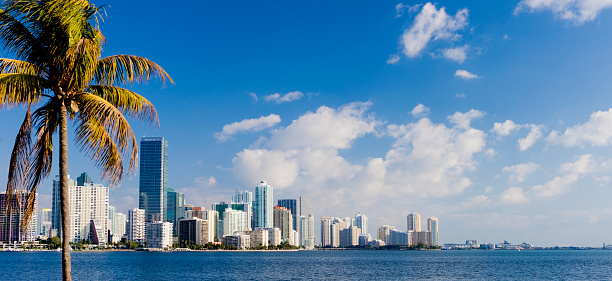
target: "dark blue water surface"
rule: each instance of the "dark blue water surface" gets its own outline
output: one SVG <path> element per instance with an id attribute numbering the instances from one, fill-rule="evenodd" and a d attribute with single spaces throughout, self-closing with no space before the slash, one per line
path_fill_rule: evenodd
<path id="1" fill-rule="evenodd" d="M 458 280 L 464 279 L 491 280 L 612 280 L 612 251 L 596 250 L 525 250 L 520 251 L 310 251 L 288 252 L 220 252 L 216 251 L 180 252 L 72 252 L 73 280 L 319 280 L 323 279 L 346 280 L 399 280 L 403 279 Z M 0 252 L 0 263 L 3 269 L 1 280 L 61 280 L 61 252 Z"/>

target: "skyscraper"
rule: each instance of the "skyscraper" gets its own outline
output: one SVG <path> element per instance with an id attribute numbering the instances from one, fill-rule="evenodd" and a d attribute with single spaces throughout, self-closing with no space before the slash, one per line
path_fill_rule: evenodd
<path id="1" fill-rule="evenodd" d="M 273 215 L 274 227 L 281 229 L 281 235 L 282 239 L 288 241 L 292 240 L 291 233 L 293 229 L 293 218 L 290 210 L 284 207 L 279 206 L 275 206 L 273 210 Z"/>
<path id="2" fill-rule="evenodd" d="M 167 221 L 166 203 L 167 191 L 167 159 L 168 161 L 167 149 L 168 145 L 166 140 L 162 137 L 142 137 L 140 145 L 140 171 L 139 194 L 139 208 L 145 210 L 145 221 Z"/>
<path id="3" fill-rule="evenodd" d="M 252 192 L 246 191 L 240 191 L 236 189 L 235 191 L 235 195 L 232 198 L 232 202 L 237 203 L 248 203 L 252 204 L 253 200 L 253 197 Z"/>
<path id="4" fill-rule="evenodd" d="M 303 214 L 300 213 L 301 210 L 300 205 L 300 200 L 296 199 L 278 199 L 278 206 L 283 207 L 290 210 L 293 220 L 292 225 L 293 223 L 293 230 L 299 231 L 299 219 Z M 283 236 L 284 238 L 284 233 Z"/>
<path id="5" fill-rule="evenodd" d="M 438 219 L 435 217 L 429 217 L 427 220 L 428 230 L 430 233 L 430 241 L 431 245 L 436 246 L 434 245 L 439 245 L 438 242 Z"/>
<path id="6" fill-rule="evenodd" d="M 420 215 L 418 213 L 414 212 L 415 213 L 408 214 L 407 219 L 407 230 L 410 231 L 421 231 Z"/>
<path id="7" fill-rule="evenodd" d="M 314 216 L 311 214 L 307 216 L 301 216 L 300 221 L 300 229 L 301 229 L 300 233 L 300 237 L 301 245 L 305 247 L 306 249 L 310 249 L 314 248 L 315 243 L 314 228 Z"/>
<path id="8" fill-rule="evenodd" d="M 185 202 L 183 193 L 177 192 L 171 188 L 167 188 L 167 196 L 166 213 L 167 221 L 173 223 L 173 234 L 177 235 L 178 221 L 185 218 L 185 206 L 184 202 Z"/>
<path id="9" fill-rule="evenodd" d="M 254 228 L 260 227 L 269 228 L 273 228 L 273 186 L 268 185 L 266 181 L 262 181 L 255 188 L 255 201 L 253 208 L 253 212 Z"/>
<path id="10" fill-rule="evenodd" d="M 300 216 L 304 216 L 308 217 L 311 213 L 312 215 L 311 209 L 310 198 L 307 196 L 300 196 L 299 199 L 299 204 L 300 210 L 299 212 Z"/>
<path id="11" fill-rule="evenodd" d="M 368 218 L 362 213 L 360 212 L 356 214 L 355 219 L 355 226 L 356 226 L 361 229 L 361 233 L 364 234 L 370 233 L 368 231 Z"/>
<path id="12" fill-rule="evenodd" d="M 29 191 L 14 191 L 9 202 L 7 197 L 7 193 L 5 192 L 0 193 L 0 242 L 9 243 L 27 241 L 35 241 L 36 235 L 38 205 L 38 197 L 36 193 L 34 204 L 34 210 L 27 230 L 24 230 L 21 226 L 23 215 L 26 209 L 26 203 L 29 195 Z M 8 214 L 6 208 L 9 203 L 13 209 Z"/>
<path id="13" fill-rule="evenodd" d="M 145 236 L 145 211 L 141 209 L 136 208 L 128 211 L 128 217 L 127 230 L 128 239 L 129 241 L 144 242 Z"/>
<path id="14" fill-rule="evenodd" d="M 51 209 L 42 209 L 41 212 L 41 217 L 40 222 L 41 220 L 40 227 L 40 233 L 41 235 L 49 237 L 52 224 L 51 221 L 52 214 Z"/>
<path id="15" fill-rule="evenodd" d="M 90 240 L 101 246 L 105 246 L 107 242 L 107 237 L 109 213 L 109 188 L 105 187 L 101 184 L 95 184 L 91 179 L 87 173 L 83 173 L 78 177 L 76 181 L 68 179 L 70 218 L 70 232 L 69 238 L 71 242 L 75 242 L 83 240 Z M 52 224 L 53 229 L 61 229 L 60 217 L 59 176 L 56 176 L 56 180 L 53 181 Z"/>
<path id="16" fill-rule="evenodd" d="M 232 235 L 236 232 L 239 232 L 247 230 L 247 213 L 245 212 L 228 208 L 224 213 L 223 223 L 223 236 Z"/>

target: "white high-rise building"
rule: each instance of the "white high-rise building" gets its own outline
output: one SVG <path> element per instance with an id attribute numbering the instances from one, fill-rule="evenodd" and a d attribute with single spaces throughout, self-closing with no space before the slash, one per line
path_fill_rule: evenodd
<path id="1" fill-rule="evenodd" d="M 356 214 L 354 221 L 355 222 L 354 225 L 361 229 L 361 233 L 364 234 L 370 233 L 368 231 L 368 218 L 362 213 L 360 212 Z"/>
<path id="2" fill-rule="evenodd" d="M 311 213 L 309 216 L 301 216 L 300 219 L 300 237 L 301 245 L 305 247 L 307 249 L 313 249 L 315 245 L 314 226 L 314 217 Z"/>
<path id="3" fill-rule="evenodd" d="M 161 248 L 161 249 L 170 247 L 172 245 L 173 229 L 172 223 L 168 222 L 157 221 L 155 222 L 146 222 L 146 227 L 145 242 L 147 248 Z"/>
<path id="4" fill-rule="evenodd" d="M 235 190 L 235 194 L 232 198 L 232 202 L 235 203 L 247 203 L 252 204 L 253 202 L 253 196 L 252 192 L 247 191 L 243 191 Z"/>
<path id="5" fill-rule="evenodd" d="M 125 214 L 121 213 L 116 213 L 115 216 L 115 228 L 114 237 L 116 237 L 117 241 L 112 241 L 114 242 L 118 242 L 121 238 L 123 236 L 126 234 L 126 227 L 127 217 Z"/>
<path id="6" fill-rule="evenodd" d="M 255 188 L 255 201 L 253 208 L 253 212 L 254 228 L 260 227 L 267 228 L 273 228 L 273 186 L 268 185 L 266 181 L 262 181 Z"/>
<path id="7" fill-rule="evenodd" d="M 247 213 L 242 211 L 234 210 L 229 208 L 224 212 L 223 225 L 223 236 L 229 235 L 233 235 L 235 232 L 239 232 L 244 231 L 248 229 L 247 218 Z"/>
<path id="8" fill-rule="evenodd" d="M 438 242 L 438 219 L 435 217 L 429 217 L 427 220 L 428 230 L 430 233 L 430 244 L 434 246 L 439 245 Z"/>
<path id="9" fill-rule="evenodd" d="M 415 232 L 421 231 L 421 227 L 420 216 L 418 213 L 414 212 L 415 213 L 408 214 L 407 219 L 407 230 L 410 231 L 417 231 Z"/>
<path id="10" fill-rule="evenodd" d="M 128 215 L 127 232 L 129 241 L 134 241 L 142 243 L 145 239 L 145 210 L 136 208 L 128 211 Z"/>
<path id="11" fill-rule="evenodd" d="M 82 240 L 88 240 L 103 247 L 106 246 L 107 241 L 109 205 L 109 189 L 100 184 L 94 184 L 87 173 L 82 173 L 80 177 L 75 181 L 68 178 L 69 196 L 70 220 L 70 227 L 69 240 L 75 243 Z M 52 211 L 53 215 L 52 224 L 54 229 L 61 229 L 60 212 L 59 176 L 56 176 L 56 180 L 53 181 L 53 194 Z"/>
<path id="12" fill-rule="evenodd" d="M 14 191 L 11 196 L 7 196 L 7 192 L 0 192 L 0 242 L 8 243 L 21 242 L 28 242 L 35 241 L 37 233 L 38 196 L 35 193 L 33 211 L 26 231 L 22 226 L 24 219 L 23 215 L 27 208 L 27 200 L 30 194 L 30 191 Z M 7 208 L 10 203 L 11 211 L 9 214 Z"/>
<path id="13" fill-rule="evenodd" d="M 219 220 L 219 214 L 217 211 L 213 210 L 204 210 L 202 214 L 202 219 L 203 219 L 208 221 L 206 228 L 207 227 L 207 239 L 208 242 L 215 242 L 215 238 L 219 239 L 218 238 L 218 236 L 219 230 L 218 232 Z"/>

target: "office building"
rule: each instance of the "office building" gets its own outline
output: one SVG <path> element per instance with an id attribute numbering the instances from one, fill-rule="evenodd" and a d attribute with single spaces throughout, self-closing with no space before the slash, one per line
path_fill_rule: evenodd
<path id="1" fill-rule="evenodd" d="M 52 222 L 51 217 L 52 219 L 52 214 L 51 209 L 43 209 L 41 210 L 40 223 L 40 235 L 47 237 L 50 237 L 50 231 L 52 227 Z"/>
<path id="2" fill-rule="evenodd" d="M 172 223 L 159 221 L 154 222 L 146 222 L 146 232 L 145 236 L 146 248 L 158 248 L 162 249 L 172 247 Z"/>
<path id="3" fill-rule="evenodd" d="M 247 215 L 245 212 L 228 208 L 225 210 L 222 222 L 223 228 L 223 236 L 232 235 L 236 232 L 243 232 L 241 231 L 249 230 L 247 226 Z"/>
<path id="4" fill-rule="evenodd" d="M 255 199 L 253 207 L 253 214 L 254 228 L 260 227 L 267 228 L 273 228 L 273 186 L 268 185 L 266 181 L 262 181 L 255 187 Z"/>
<path id="5" fill-rule="evenodd" d="M 438 219 L 435 217 L 429 217 L 427 220 L 428 229 L 427 229 L 430 233 L 430 242 L 432 246 L 440 245 L 438 243 Z"/>
<path id="6" fill-rule="evenodd" d="M 278 199 L 278 206 L 283 207 L 289 210 L 290 210 L 293 219 L 292 224 L 293 225 L 292 229 L 298 231 L 299 231 L 299 219 L 303 214 L 301 213 L 300 200 L 298 199 Z"/>
<path id="7" fill-rule="evenodd" d="M 166 202 L 167 194 L 167 166 L 168 156 L 167 152 L 168 144 L 166 140 L 162 137 L 142 137 L 140 145 L 140 168 L 139 197 L 139 209 L 145 210 L 145 221 L 167 221 L 167 206 Z"/>
<path id="8" fill-rule="evenodd" d="M 70 218 L 70 231 L 69 240 L 75 243 L 82 240 L 88 240 L 104 248 L 107 242 L 109 206 L 109 189 L 101 184 L 94 184 L 87 173 L 83 173 L 75 181 L 68 178 Z M 59 176 L 57 176 L 53 183 L 52 216 L 52 228 L 57 229 L 61 234 L 60 205 L 60 193 L 59 189 L 60 185 Z"/>
<path id="9" fill-rule="evenodd" d="M 38 195 L 35 194 L 33 210 L 27 229 L 22 228 L 21 225 L 25 218 L 23 216 L 27 207 L 27 199 L 30 193 L 29 191 L 13 191 L 12 195 L 7 197 L 7 192 L 0 192 L 0 242 L 6 243 L 23 242 L 28 242 L 35 241 L 37 234 Z M 6 207 L 10 206 L 10 210 Z"/>
<path id="10" fill-rule="evenodd" d="M 291 210 L 284 207 L 279 206 L 275 206 L 273 210 L 273 224 L 275 228 L 279 228 L 281 230 L 281 234 L 282 240 L 290 241 L 293 240 L 291 235 L 291 231 L 294 231 L 293 226 L 293 219 Z"/>
<path id="11" fill-rule="evenodd" d="M 416 212 L 409 214 L 407 217 L 407 230 L 410 231 L 421 231 L 420 215 L 417 213 Z"/>
<path id="12" fill-rule="evenodd" d="M 362 234 L 370 233 L 368 231 L 368 218 L 362 213 L 360 212 L 356 214 L 354 221 L 354 225 L 360 228 Z"/>
<path id="13" fill-rule="evenodd" d="M 185 218 L 185 203 L 184 194 L 176 191 L 171 188 L 167 188 L 166 196 L 167 202 L 166 207 L 167 221 L 173 223 L 173 234 L 176 235 L 177 233 L 178 221 Z"/>
<path id="14" fill-rule="evenodd" d="M 301 216 L 300 221 L 300 245 L 305 247 L 307 249 L 314 249 L 315 244 L 314 216 L 311 214 L 307 216 Z"/>
<path id="15" fill-rule="evenodd" d="M 129 241 L 133 241 L 143 243 L 145 239 L 145 210 L 136 208 L 128 211 L 128 218 L 127 229 L 126 229 Z"/>

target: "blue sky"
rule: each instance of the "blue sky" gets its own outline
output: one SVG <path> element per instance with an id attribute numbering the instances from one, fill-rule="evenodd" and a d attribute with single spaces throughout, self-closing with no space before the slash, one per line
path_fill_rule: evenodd
<path id="1" fill-rule="evenodd" d="M 384 223 L 405 230 L 408 212 L 419 212 L 423 218 L 436 215 L 440 222 L 440 243 L 477 239 L 481 242 L 529 242 L 538 245 L 598 245 L 612 242 L 611 174 L 612 170 L 612 54 L 612 1 L 569 0 L 565 1 L 519 0 L 515 1 L 442 1 L 438 2 L 358 1 L 233 1 L 175 1 L 110 1 L 94 3 L 108 5 L 102 30 L 108 41 L 102 55 L 133 54 L 150 58 L 166 69 L 176 83 L 163 85 L 155 81 L 130 87 L 148 98 L 158 109 L 161 126 L 156 130 L 132 121 L 135 136 L 164 136 L 169 142 L 169 186 L 185 193 L 187 203 L 209 208 L 212 203 L 229 200 L 235 188 L 252 191 L 261 179 L 275 187 L 275 199 L 310 195 L 315 216 L 352 216 L 361 211 L 370 218 L 370 234 Z M 0 110 L 0 170 L 7 171 L 13 141 L 24 113 L 22 108 Z M 122 212 L 137 206 L 138 174 L 111 192 L 110 202 Z M 71 145 L 69 163 L 72 178 L 87 170 L 95 180 L 100 177 L 90 161 Z M 50 207 L 51 179 L 40 186 L 40 207 Z M 6 177 L 0 177 L 0 185 L 6 184 Z"/>

